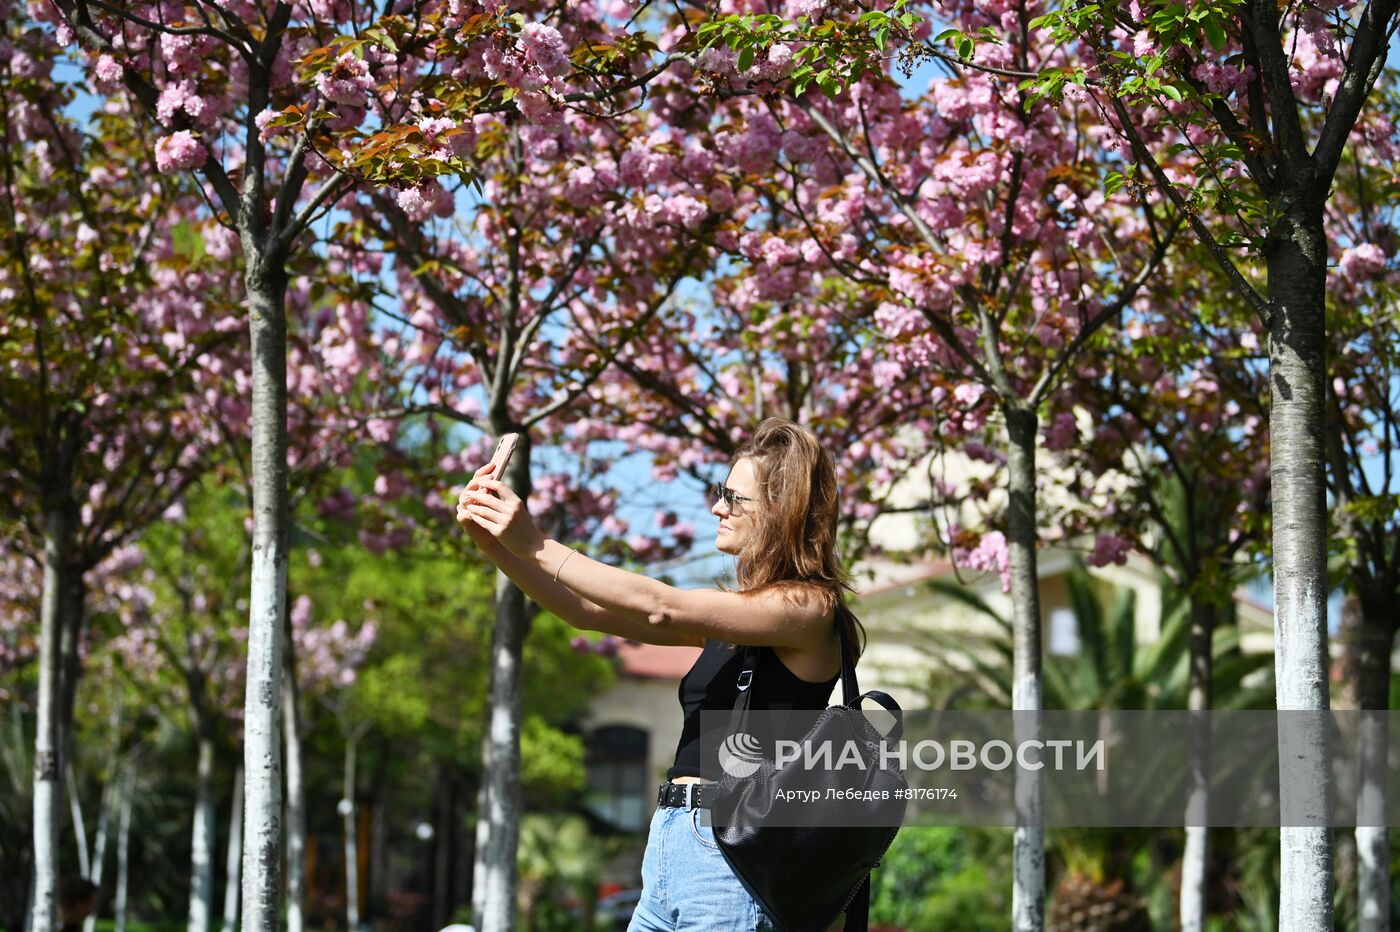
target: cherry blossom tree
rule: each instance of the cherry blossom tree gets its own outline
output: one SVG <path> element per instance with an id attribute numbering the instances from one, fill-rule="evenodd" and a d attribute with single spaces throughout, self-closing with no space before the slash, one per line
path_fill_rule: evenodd
<path id="1" fill-rule="evenodd" d="M 213 784 L 216 767 L 233 739 L 241 736 L 240 721 L 246 635 L 240 605 L 239 587 L 246 584 L 247 550 L 241 536 L 243 510 L 238 499 L 205 489 L 185 496 L 172 519 L 142 536 L 140 564 L 132 573 L 131 597 L 123 607 L 126 625 L 109 646 L 151 703 L 164 704 L 169 696 L 183 696 L 183 706 L 197 750 L 192 828 L 188 928 L 208 932 L 214 922 L 214 842 L 216 817 Z"/>
<path id="2" fill-rule="evenodd" d="M 1286 8 L 1233 1 L 1193 5 L 1134 0 L 1126 5 L 1036 5 L 1024 17 L 1004 6 L 980 6 L 991 22 L 963 23 L 940 7 L 935 18 L 952 26 L 934 37 L 914 12 L 869 11 L 829 27 L 818 18 L 716 23 L 713 28 L 751 61 L 775 32 L 803 42 L 797 79 L 833 92 L 893 54 L 944 61 L 966 72 L 1017 80 L 1033 98 L 1089 102 L 1100 111 L 1099 126 L 1118 138 L 1122 167 L 1106 177 L 1106 191 L 1143 184 L 1176 207 L 1229 282 L 1237 298 L 1251 306 L 1270 338 L 1272 473 L 1279 709 L 1326 709 L 1326 533 L 1323 472 L 1323 314 L 1327 256 L 1323 213 L 1345 146 L 1355 131 L 1373 135 L 1378 118 L 1363 111 L 1382 70 L 1398 16 L 1394 1 Z M 1301 739 L 1318 753 L 1284 756 L 1285 807 L 1315 814 L 1319 826 L 1284 827 L 1282 923 L 1291 927 L 1323 928 L 1330 924 L 1330 845 L 1323 819 L 1327 796 L 1326 742 L 1315 729 Z M 1064 55 L 1039 63 L 1009 58 L 1006 51 L 1029 33 L 1058 43 Z M 1229 252 L 1243 246 L 1239 261 Z"/>
<path id="3" fill-rule="evenodd" d="M 1329 241 L 1339 272 L 1329 280 L 1327 333 L 1330 379 L 1327 388 L 1327 451 L 1334 547 L 1344 566 L 1344 586 L 1360 614 L 1356 624 L 1342 627 L 1345 706 L 1365 711 L 1388 710 L 1392 655 L 1397 627 L 1393 606 L 1400 593 L 1400 530 L 1395 496 L 1397 445 L 1400 441 L 1398 384 L 1397 303 L 1397 227 L 1392 140 L 1382 134 L 1379 146 L 1359 143 L 1350 148 L 1339 175 L 1337 193 L 1328 210 Z M 1379 815 L 1387 804 L 1383 762 L 1389 740 L 1383 721 L 1365 715 L 1359 738 L 1363 756 L 1358 795 L 1358 824 L 1355 830 L 1358 929 L 1378 930 L 1386 927 L 1390 910 L 1388 830 Z"/>
<path id="4" fill-rule="evenodd" d="M 1047 442 L 1058 464 L 1072 469 L 1071 506 L 1064 525 L 1096 540 L 1089 563 L 1123 562 L 1130 548 L 1148 556 L 1166 577 L 1165 598 L 1187 601 L 1188 709 L 1214 708 L 1213 682 L 1249 660 L 1239 655 L 1238 639 L 1220 628 L 1242 579 L 1241 561 L 1267 553 L 1268 461 L 1266 358 L 1249 316 L 1213 276 L 1187 272 L 1198 267 L 1199 257 L 1182 248 L 1138 300 L 1125 327 L 1107 333 L 1095 356 L 1095 377 L 1077 377 L 1059 392 L 1061 412 Z M 1205 928 L 1208 827 L 1186 825 L 1179 913 L 1183 930 Z M 1192 751 L 1188 813 L 1209 812 L 1210 743 L 1204 740 Z"/>
<path id="5" fill-rule="evenodd" d="M 467 132 L 466 117 L 490 110 L 543 114 L 564 101 L 601 100 L 638 85 L 667 62 L 642 67 L 652 52 L 623 28 L 572 30 L 590 64 L 576 74 L 555 32 L 525 18 L 570 15 L 570 9 L 530 3 L 477 10 L 474 4 L 388 4 L 384 9 L 336 3 L 150 3 L 113 5 L 85 0 L 57 0 L 56 30 L 62 42 L 76 37 L 97 81 L 123 85 L 161 130 L 154 154 L 160 172 L 197 172 L 212 212 L 237 233 L 253 361 L 251 376 L 252 478 L 255 505 L 246 750 L 245 922 L 254 930 L 277 927 L 278 859 L 272 854 L 281 836 L 277 723 L 288 540 L 286 377 L 288 261 L 309 246 L 311 228 L 361 179 L 383 180 L 401 167 L 406 175 L 471 172 L 465 160 L 404 159 L 405 152 L 427 154 L 415 122 L 433 100 L 454 104 L 452 136 Z"/>
<path id="6" fill-rule="evenodd" d="M 861 82 L 812 71 L 809 54 L 827 47 L 804 34 L 811 24 L 828 20 L 820 9 L 791 23 L 774 13 L 748 20 L 726 7 L 707 33 L 711 48 L 701 60 L 722 95 L 733 94 L 749 139 L 766 137 L 787 154 L 790 194 L 778 203 L 801 222 L 788 250 L 877 297 L 874 322 L 892 341 L 890 360 L 926 374 L 922 393 L 942 432 L 976 436 L 1005 451 L 1005 538 L 1003 569 L 1015 609 L 1015 710 L 1039 710 L 1041 633 L 1035 559 L 1039 524 L 1035 467 L 1041 412 L 1102 329 L 1122 315 L 1163 260 L 1182 221 L 1177 209 L 1126 189 L 1105 193 L 1099 184 L 1113 144 L 1089 100 L 1055 108 L 985 71 L 950 74 L 913 101 L 902 97 L 884 62 L 857 69 Z M 1030 70 L 1060 64 L 1065 53 L 1029 24 L 1035 10 L 966 4 L 940 11 L 967 31 L 1005 27 L 1011 35 L 988 53 L 997 69 Z M 1041 928 L 1044 908 L 1043 835 L 1038 782 L 1033 775 L 1019 781 L 1013 925 L 1018 928 Z M 975 531 L 948 542 L 976 562 L 990 556 Z M 780 99 L 760 92 L 776 78 L 785 93 Z"/>
<path id="7" fill-rule="evenodd" d="M 180 225 L 192 206 L 177 185 L 153 181 L 149 155 L 119 100 L 98 109 L 86 130 L 63 115 L 74 87 L 53 77 L 58 48 L 53 31 L 7 15 L 5 68 L 0 83 L 6 106 L 0 136 L 3 182 L 4 263 L 0 283 L 3 296 L 4 422 L 0 430 L 0 457 L 8 513 L 18 518 L 11 544 L 45 568 L 39 644 L 41 680 L 35 762 L 36 929 L 52 926 L 56 880 L 55 821 L 84 630 L 84 577 L 167 508 L 203 469 L 210 442 L 196 422 L 202 379 L 200 363 L 229 342 L 218 324 L 218 292 L 208 274 L 178 242 Z"/>
<path id="8" fill-rule="evenodd" d="M 328 626 L 312 627 L 313 606 L 310 597 L 302 595 L 296 599 L 291 612 L 292 636 L 298 647 L 298 690 L 316 699 L 332 713 L 344 741 L 343 792 L 337 807 L 343 821 L 346 874 L 346 918 L 348 930 L 362 929 L 359 898 L 358 857 L 358 834 L 356 817 L 357 749 L 372 723 L 370 719 L 357 716 L 351 695 L 358 669 L 374 643 L 377 631 L 373 618 L 374 604 L 366 603 L 363 607 L 368 616 L 353 633 L 344 619 L 338 619 Z"/>
<path id="9" fill-rule="evenodd" d="M 478 167 L 485 180 L 478 200 L 461 184 L 448 187 L 429 179 L 392 197 L 379 192 L 357 213 L 370 234 L 393 250 L 400 302 L 397 312 L 405 322 L 404 358 L 412 367 L 407 409 L 477 430 L 480 441 L 440 461 L 451 473 L 470 474 L 487 456 L 486 442 L 509 431 L 523 436 L 506 479 L 537 508 L 579 530 L 589 514 L 605 511 L 598 496 L 562 507 L 560 476 L 531 474 L 533 435 L 558 436 L 577 416 L 579 401 L 648 322 L 667 313 L 679 282 L 700 270 L 710 253 L 700 242 L 678 247 L 650 236 L 635 220 L 647 199 L 661 200 L 668 181 L 618 164 L 639 127 L 632 119 L 603 120 L 589 113 L 527 114 L 523 116 L 479 116 L 472 122 Z M 519 796 L 521 706 L 520 659 L 529 619 L 519 590 L 503 575 L 498 592 L 484 757 L 487 779 L 483 787 L 475 869 L 474 908 L 484 928 L 505 928 L 513 911 Z M 563 41 L 552 27 L 541 27 L 520 40 L 522 55 L 541 58 Z M 418 126 L 431 139 L 444 132 L 445 118 L 425 118 Z M 471 205 L 471 223 L 447 221 L 463 198 Z M 689 537 L 677 530 L 677 543 L 688 545 Z"/>
<path id="10" fill-rule="evenodd" d="M 1088 11 L 1051 6 L 1043 23 L 1060 39 L 1072 43 L 1079 59 L 1058 75 L 1027 76 L 1050 94 L 1072 79 L 1104 102 L 1140 170 L 1134 173 L 1188 213 L 1192 233 L 1226 275 L 1237 298 L 1250 304 L 1269 336 L 1271 469 L 1277 704 L 1280 710 L 1328 709 L 1325 385 L 1327 381 L 1324 318 L 1328 257 L 1325 212 L 1349 140 L 1394 131 L 1388 114 L 1365 113 L 1400 19 L 1400 4 L 1387 0 L 1363 4 L 1306 4 L 1281 10 L 1265 4 L 1227 2 L 1185 7 L 1151 2 Z M 1316 824 L 1283 826 L 1280 924 L 1289 928 L 1326 928 L 1332 925 L 1332 845 L 1326 817 L 1330 783 L 1325 729 L 1320 720 L 1293 737 L 1309 750 L 1280 755 L 1284 811 L 1307 812 Z M 1172 174 L 1163 160 L 1187 170 Z M 1229 251 L 1244 246 L 1238 260 Z"/>

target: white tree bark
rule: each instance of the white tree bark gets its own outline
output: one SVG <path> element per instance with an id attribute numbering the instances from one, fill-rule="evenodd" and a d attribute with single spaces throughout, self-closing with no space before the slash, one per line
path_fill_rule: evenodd
<path id="1" fill-rule="evenodd" d="M 60 741 L 60 635 L 62 590 L 66 583 L 69 542 L 72 531 L 70 510 L 60 504 L 49 508 L 45 514 L 44 577 L 41 605 L 39 683 L 33 778 L 33 837 L 35 882 L 30 926 L 36 932 L 50 932 L 57 927 L 58 854 Z"/>
<path id="2" fill-rule="evenodd" d="M 520 725 L 522 714 L 520 670 L 525 624 L 523 598 L 519 589 L 503 574 L 497 576 L 497 615 L 491 648 L 492 669 L 487 733 L 483 755 L 485 785 L 483 810 L 478 814 L 476 884 L 473 891 L 473 914 L 479 916 L 479 932 L 512 932 L 515 926 L 516 888 L 516 858 L 521 810 L 520 787 Z"/>
<path id="3" fill-rule="evenodd" d="M 1358 852 L 1359 873 L 1358 878 L 1358 932 L 1388 932 L 1392 928 L 1390 922 L 1390 904 L 1391 892 L 1385 871 L 1389 863 L 1387 831 L 1383 828 L 1357 827 L 1355 835 Z"/>
<path id="4" fill-rule="evenodd" d="M 1328 531 L 1324 477 L 1324 331 L 1326 245 L 1320 208 L 1296 207 L 1276 223 L 1276 237 L 1267 258 L 1272 315 L 1269 343 L 1272 522 L 1275 592 L 1275 666 L 1280 747 L 1280 928 L 1302 932 L 1323 932 L 1333 927 L 1333 848 L 1330 828 L 1331 804 L 1330 734 L 1324 713 L 1329 710 L 1329 665 L 1326 603 L 1329 589 L 1327 571 Z"/>
<path id="5" fill-rule="evenodd" d="M 241 841 L 243 820 L 243 773 L 241 766 L 236 769 L 233 787 L 226 860 L 226 883 L 224 895 L 224 907 L 223 932 L 237 932 L 240 900 Z"/>
<path id="6" fill-rule="evenodd" d="M 1033 410 L 1004 405 L 1008 442 L 1008 552 L 1013 620 L 1013 713 L 1041 711 L 1043 705 L 1041 624 L 1036 545 L 1035 451 L 1038 420 Z M 1015 792 L 1017 819 L 1013 837 L 1013 929 L 1017 932 L 1042 932 L 1045 922 L 1045 885 L 1043 785 L 1037 770 L 1016 773 Z M 1013 714 L 1016 743 L 1039 739 L 1039 715 Z"/>
<path id="7" fill-rule="evenodd" d="M 214 802 L 212 796 L 212 781 L 214 742 L 204 723 L 198 723 L 197 727 L 201 733 L 199 738 L 196 789 L 192 835 L 190 896 L 187 926 L 189 932 L 209 932 L 212 923 L 214 875 L 213 868 L 213 854 L 215 826 Z"/>
<path id="8" fill-rule="evenodd" d="M 125 932 L 126 927 L 129 873 L 128 867 L 129 833 L 135 781 L 135 764 L 133 760 L 129 765 L 122 784 L 122 797 L 117 840 L 117 873 L 114 906 L 115 932 Z"/>
<path id="9" fill-rule="evenodd" d="M 483 742 L 483 784 L 477 825 L 472 910 L 478 932 L 511 932 L 515 929 L 517 857 L 521 804 L 520 789 L 520 736 L 523 713 L 521 691 L 521 661 L 528 624 L 523 593 L 504 573 L 497 573 L 496 616 L 491 645 L 488 720 Z M 507 468 L 507 483 L 516 494 L 526 499 L 530 491 L 528 436 L 524 437 Z M 511 429 L 504 423 L 492 424 L 498 435 Z"/>
<path id="10" fill-rule="evenodd" d="M 92 858 L 92 873 L 89 879 L 98 888 L 100 901 L 100 891 L 103 880 L 108 825 L 110 821 L 110 810 L 114 791 L 117 785 L 115 767 L 112 778 L 104 786 L 99 807 L 97 827 Z M 95 909 L 84 921 L 84 932 L 94 932 L 99 909 Z"/>
<path id="11" fill-rule="evenodd" d="M 65 764 L 65 775 L 70 812 L 73 825 L 75 844 L 79 860 L 79 871 L 84 878 L 91 878 L 91 867 L 85 827 L 75 770 L 72 760 L 68 758 Z"/>
<path id="12" fill-rule="evenodd" d="M 355 804 L 356 788 L 356 755 L 358 736 L 349 736 L 346 742 L 344 760 L 342 812 L 344 833 L 344 848 L 346 867 L 346 893 L 347 927 L 350 932 L 360 932 L 360 917 L 358 861 L 358 837 L 356 821 L 357 812 Z"/>
<path id="13" fill-rule="evenodd" d="M 1216 617 L 1214 607 L 1203 598 L 1189 596 L 1191 613 L 1188 640 L 1189 675 L 1187 704 L 1192 713 L 1191 750 L 1183 859 L 1179 907 L 1182 932 L 1204 932 L 1206 917 L 1206 870 L 1209 852 L 1209 827 L 1211 748 L 1208 711 L 1213 705 L 1212 687 L 1213 665 L 1212 646 Z"/>
<path id="14" fill-rule="evenodd" d="M 242 914 L 246 932 L 274 932 L 280 928 L 282 815 L 281 758 L 279 727 L 282 632 L 285 607 L 288 528 L 287 468 L 285 273 L 279 258 L 275 263 L 255 248 L 262 238 L 245 230 L 242 239 L 247 264 L 246 283 L 252 352 L 252 432 L 253 528 L 244 729 L 245 811 Z M 262 223 L 261 218 L 241 218 L 243 223 Z"/>
<path id="15" fill-rule="evenodd" d="M 302 749 L 298 694 L 292 645 L 289 638 L 283 642 L 285 648 L 283 687 L 283 722 L 286 751 L 287 874 L 286 881 L 286 911 L 288 932 L 302 932 L 304 927 L 306 819 L 302 764 Z"/>

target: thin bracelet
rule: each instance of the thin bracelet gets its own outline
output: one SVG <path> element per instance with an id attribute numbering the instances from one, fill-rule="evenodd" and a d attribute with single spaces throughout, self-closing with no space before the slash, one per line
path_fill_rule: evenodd
<path id="1" fill-rule="evenodd" d="M 554 576 L 554 582 L 559 582 L 559 575 L 565 562 L 573 555 L 578 552 L 576 549 L 571 548 L 570 554 L 566 555 L 562 560 Z"/>

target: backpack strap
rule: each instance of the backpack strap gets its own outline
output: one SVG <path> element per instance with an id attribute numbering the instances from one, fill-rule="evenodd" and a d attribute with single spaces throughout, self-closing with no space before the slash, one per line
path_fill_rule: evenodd
<path id="1" fill-rule="evenodd" d="M 746 645 L 741 648 L 743 652 L 743 664 L 737 680 L 737 693 L 729 724 L 729 734 L 735 734 L 743 730 L 742 726 L 751 702 L 752 685 L 762 648 Z"/>

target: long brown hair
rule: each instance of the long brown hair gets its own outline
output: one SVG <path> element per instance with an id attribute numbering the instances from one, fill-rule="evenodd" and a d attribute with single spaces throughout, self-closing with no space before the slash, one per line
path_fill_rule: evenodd
<path id="1" fill-rule="evenodd" d="M 856 659 L 864 652 L 865 628 L 846 605 L 845 591 L 854 592 L 849 573 L 842 564 L 836 546 L 839 503 L 834 459 L 811 430 L 787 418 L 771 417 L 761 422 L 748 442 L 737 449 L 731 459 L 731 469 L 740 459 L 749 458 L 754 466 L 762 509 L 736 560 L 736 577 L 739 591 L 749 593 L 771 588 L 784 588 L 795 597 L 803 588 L 818 587 L 834 598 L 838 623 L 845 625 L 847 637 Z"/>

